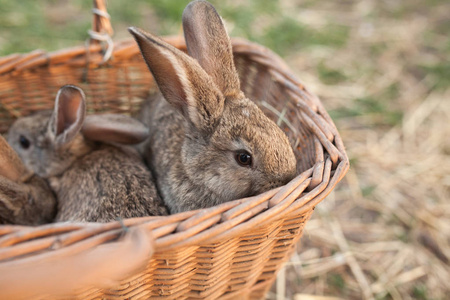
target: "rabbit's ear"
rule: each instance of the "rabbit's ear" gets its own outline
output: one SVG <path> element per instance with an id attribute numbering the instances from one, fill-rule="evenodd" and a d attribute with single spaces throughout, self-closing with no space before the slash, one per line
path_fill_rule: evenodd
<path id="1" fill-rule="evenodd" d="M 199 66 L 198 62 L 181 51 L 158 38 L 137 28 L 130 27 L 129 31 L 134 37 L 148 66 L 156 81 L 161 92 L 166 100 L 182 112 L 186 119 L 198 129 L 208 131 L 212 129 L 222 114 L 224 103 L 224 97 L 213 82 L 210 76 Z"/>
<path id="2" fill-rule="evenodd" d="M 131 117 L 117 114 L 105 114 L 103 115 L 93 115 L 87 116 L 82 128 L 81 132 L 85 138 L 95 141 L 126 144 L 136 144 L 145 140 L 149 135 L 149 130 L 143 123 Z"/>
<path id="3" fill-rule="evenodd" d="M 85 116 L 85 96 L 83 91 L 78 87 L 71 85 L 64 85 L 58 92 L 53 113 L 51 122 L 49 124 L 51 132 L 55 135 L 55 145 L 60 146 L 66 144 L 72 141 L 81 129 Z"/>
<path id="4" fill-rule="evenodd" d="M 242 97 L 242 93 L 240 90 L 240 84 L 238 74 L 234 65 L 231 42 L 221 18 L 213 6 L 209 3 L 205 1 L 193 1 L 186 6 L 182 17 L 184 34 L 189 55 L 195 58 L 206 72 L 211 76 L 213 80 L 225 97 L 236 98 Z"/>
<path id="5" fill-rule="evenodd" d="M 17 154 L 1 135 L 0 138 L 0 175 L 14 182 L 18 182 L 23 175 L 26 174 L 26 168 Z"/>

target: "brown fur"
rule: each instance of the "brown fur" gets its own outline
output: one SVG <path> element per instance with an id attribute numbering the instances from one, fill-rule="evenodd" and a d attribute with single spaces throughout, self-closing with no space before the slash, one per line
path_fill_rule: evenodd
<path id="1" fill-rule="evenodd" d="M 29 173 L 18 156 L 1 135 L 0 137 L 0 224 L 35 225 L 48 223 L 52 221 L 56 212 L 56 199 L 45 181 L 34 174 Z"/>
<path id="2" fill-rule="evenodd" d="M 106 140 L 113 143 L 134 143 L 147 137 L 148 131 L 142 123 L 125 116 L 116 118 L 112 115 L 103 115 L 95 116 L 93 121 L 84 122 L 84 95 L 80 89 L 73 86 L 65 86 L 61 90 L 71 89 L 70 93 L 61 92 L 57 95 L 71 95 L 75 88 L 82 97 L 82 101 L 77 106 L 70 102 L 68 106 L 64 106 L 64 98 L 57 98 L 54 112 L 40 112 L 34 115 L 17 120 L 10 129 L 8 139 L 24 161 L 27 167 L 48 180 L 58 199 L 58 211 L 55 221 L 77 221 L 106 222 L 121 218 L 125 218 L 167 214 L 167 210 L 156 190 L 152 176 L 135 150 L 124 146 L 104 144 Z M 27 137 L 31 145 L 28 149 L 23 149 L 19 143 L 20 135 Z M 101 142 L 86 139 L 83 135 L 84 130 L 94 140 L 94 132 Z M 65 118 L 70 121 L 58 123 L 60 111 L 64 111 Z M 65 134 L 68 129 L 72 135 Z"/>
<path id="3" fill-rule="evenodd" d="M 239 80 L 233 61 L 230 41 L 223 24 L 219 16 L 212 5 L 205 1 L 194 1 L 188 5 L 183 14 L 183 23 L 188 51 L 194 58 L 190 57 L 156 37 L 139 29 L 133 28 L 129 29 L 135 38 L 162 94 L 153 96 L 144 106 L 140 118 L 150 127 L 150 137 L 140 148 L 156 178 L 157 186 L 165 202 L 172 213 L 211 206 L 231 200 L 261 193 L 269 189 L 285 184 L 295 176 L 296 160 L 291 147 L 286 136 L 275 123 L 266 117 L 258 107 L 239 90 Z M 235 159 L 236 151 L 244 149 L 252 155 L 253 163 L 251 167 L 240 166 Z"/>

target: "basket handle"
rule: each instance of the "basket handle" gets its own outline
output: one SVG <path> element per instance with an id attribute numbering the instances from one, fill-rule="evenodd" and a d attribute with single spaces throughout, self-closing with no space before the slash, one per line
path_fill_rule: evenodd
<path id="1" fill-rule="evenodd" d="M 102 34 L 106 33 L 110 36 L 112 36 L 114 32 L 112 28 L 110 20 L 110 16 L 107 11 L 106 6 L 106 0 L 93 0 L 93 8 L 92 10 L 93 14 L 92 31 Z"/>
<path id="2" fill-rule="evenodd" d="M 154 252 L 154 240 L 150 232 L 143 228 L 136 227 L 128 230 L 123 238 L 115 242 L 103 244 L 90 250 L 72 255 L 50 255 L 40 259 L 26 258 L 0 263 L 0 299 L 27 299 L 37 296 L 72 296 L 78 292 L 84 291 L 88 288 L 95 288 L 106 289 L 115 286 L 119 281 L 128 277 L 144 267 Z"/>
<path id="3" fill-rule="evenodd" d="M 106 48 L 103 59 L 102 63 L 108 61 L 111 57 L 113 50 L 113 46 L 112 36 L 114 32 L 112 28 L 110 20 L 110 16 L 107 11 L 106 4 L 106 0 L 93 0 L 93 6 L 92 10 L 93 14 L 92 29 L 87 31 L 90 37 L 88 42 L 91 44 L 96 44 L 101 42 L 106 43 Z"/>

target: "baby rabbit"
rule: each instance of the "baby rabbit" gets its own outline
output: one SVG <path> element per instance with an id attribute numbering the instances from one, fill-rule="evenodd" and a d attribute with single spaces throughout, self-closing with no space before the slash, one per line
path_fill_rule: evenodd
<path id="1" fill-rule="evenodd" d="M 143 123 L 123 115 L 94 115 L 85 117 L 85 96 L 82 90 L 76 86 L 66 85 L 61 88 L 56 97 L 54 111 L 40 112 L 34 115 L 18 119 L 10 128 L 8 141 L 18 153 L 27 167 L 48 180 L 58 199 L 58 210 L 55 221 L 72 221 L 107 222 L 115 219 L 155 215 L 166 215 L 167 211 L 155 188 L 152 176 L 136 150 L 117 145 L 111 145 L 106 143 L 134 144 L 144 140 L 148 135 L 148 130 Z"/>
<path id="2" fill-rule="evenodd" d="M 139 45 L 143 57 L 155 79 L 161 93 L 149 100 L 141 113 L 140 119 L 150 127 L 150 138 L 139 148 L 156 178 L 157 187 L 171 213 L 208 207 L 238 198 L 254 195 L 287 183 L 296 175 L 296 159 L 287 137 L 277 125 L 267 117 L 263 113 L 240 89 L 240 83 L 233 59 L 231 43 L 221 18 L 211 4 L 205 1 L 193 1 L 183 11 L 183 27 L 189 56 L 155 36 L 140 29 L 132 27 L 128 29 Z"/>
<path id="3" fill-rule="evenodd" d="M 33 225 L 37 225 L 51 222 L 55 216 L 56 212 L 56 199 L 45 181 L 27 170 L 18 156 L 1 135 L 0 137 L 0 224 Z"/>

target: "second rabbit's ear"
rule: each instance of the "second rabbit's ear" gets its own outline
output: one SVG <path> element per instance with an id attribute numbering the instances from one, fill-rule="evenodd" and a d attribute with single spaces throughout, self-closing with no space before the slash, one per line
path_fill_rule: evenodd
<path id="1" fill-rule="evenodd" d="M 85 117 L 85 96 L 83 91 L 78 87 L 71 85 L 64 85 L 57 93 L 54 110 L 51 121 L 49 124 L 50 128 L 48 129 L 54 134 L 55 140 L 55 145 L 60 146 L 71 142 L 80 131 L 82 127 Z"/>
<path id="2" fill-rule="evenodd" d="M 105 114 L 103 115 L 93 115 L 87 116 L 82 128 L 81 132 L 85 138 L 96 141 L 111 143 L 130 144 L 136 144 L 144 141 L 149 135 L 149 130 L 144 124 L 134 118 L 123 115 L 115 114 Z"/>

